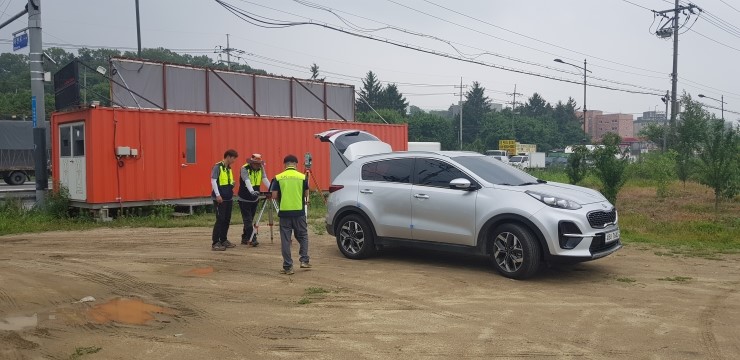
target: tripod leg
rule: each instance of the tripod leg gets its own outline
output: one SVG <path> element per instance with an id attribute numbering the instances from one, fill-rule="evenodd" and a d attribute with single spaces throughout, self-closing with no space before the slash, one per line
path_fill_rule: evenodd
<path id="1" fill-rule="evenodd" d="M 259 222 L 260 222 L 267 204 L 267 201 L 265 200 L 261 209 L 258 216 L 257 217 L 255 222 L 253 225 L 253 229 L 252 234 L 249 240 L 248 239 L 248 243 L 251 243 L 254 239 L 258 231 L 259 226 Z"/>
<path id="2" fill-rule="evenodd" d="M 272 208 L 271 206 L 268 210 L 268 224 L 270 228 L 270 239 L 272 245 L 274 243 L 273 236 L 273 215 Z M 268 202 L 268 201 L 272 201 L 274 204 L 274 200 L 270 199 L 265 199 L 265 205 L 263 206 L 267 206 Z"/>

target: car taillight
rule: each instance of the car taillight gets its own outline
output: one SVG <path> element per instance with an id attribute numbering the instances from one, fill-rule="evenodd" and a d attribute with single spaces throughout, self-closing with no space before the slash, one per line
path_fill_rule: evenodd
<path id="1" fill-rule="evenodd" d="M 330 185 L 329 189 L 329 193 L 331 193 L 335 192 L 344 188 L 344 186 L 342 185 Z"/>

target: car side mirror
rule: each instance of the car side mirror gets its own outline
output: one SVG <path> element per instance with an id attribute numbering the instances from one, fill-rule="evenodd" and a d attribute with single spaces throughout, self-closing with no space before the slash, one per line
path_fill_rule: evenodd
<path id="1" fill-rule="evenodd" d="M 458 178 L 451 181 L 450 182 L 450 188 L 457 189 L 464 189 L 466 190 L 471 188 L 471 183 L 468 179 L 462 178 Z"/>

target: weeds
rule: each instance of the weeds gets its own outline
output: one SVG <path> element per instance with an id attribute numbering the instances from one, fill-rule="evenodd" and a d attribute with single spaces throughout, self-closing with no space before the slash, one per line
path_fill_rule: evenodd
<path id="1" fill-rule="evenodd" d="M 616 279 L 617 281 L 627 283 L 632 283 L 636 282 L 636 280 L 631 278 L 625 277 L 620 277 Z"/>
<path id="2" fill-rule="evenodd" d="M 305 289 L 305 294 L 307 295 L 320 294 L 324 294 L 330 292 L 320 287 L 310 287 Z"/>
<path id="3" fill-rule="evenodd" d="M 102 348 L 93 346 L 94 347 L 77 347 L 72 355 L 69 356 L 69 360 L 76 360 L 81 358 L 82 356 L 90 354 L 94 354 L 102 350 Z"/>
<path id="4" fill-rule="evenodd" d="M 312 303 L 312 300 L 307 297 L 302 297 L 298 302 L 298 304 L 303 305 L 309 304 Z"/>
<path id="5" fill-rule="evenodd" d="M 680 282 L 685 282 L 693 279 L 691 278 L 693 277 L 676 276 L 674 277 L 672 277 L 658 278 L 659 281 L 663 281 Z"/>

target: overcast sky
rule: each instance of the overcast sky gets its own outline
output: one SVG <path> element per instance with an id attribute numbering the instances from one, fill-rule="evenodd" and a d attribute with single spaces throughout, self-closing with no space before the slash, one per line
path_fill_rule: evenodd
<path id="1" fill-rule="evenodd" d="M 310 7 L 293 0 L 223 0 L 256 15 L 282 21 L 311 21 L 345 28 L 377 29 L 390 25 L 402 30 L 386 29 L 362 33 L 416 47 L 476 60 L 489 64 L 581 82 L 582 78 L 577 68 L 552 61 L 557 58 L 579 65 L 587 58 L 590 75 L 611 81 L 588 80 L 596 84 L 639 91 L 664 93 L 669 90 L 672 61 L 672 40 L 660 39 L 650 32 L 659 22 L 648 9 L 664 10 L 673 7 L 667 0 L 613 0 L 524 0 L 520 1 L 444 0 L 310 0 L 334 11 L 351 25 L 346 24 L 330 12 Z M 142 47 L 163 47 L 217 58 L 213 48 L 226 45 L 226 33 L 231 34 L 231 47 L 250 53 L 241 60 L 272 73 L 307 78 L 311 63 L 317 63 L 329 81 L 351 84 L 360 87 L 362 77 L 371 69 L 384 81 L 396 82 L 411 104 L 426 109 L 445 109 L 457 101 L 455 85 L 480 82 L 494 102 L 510 101 L 514 86 L 528 98 L 535 91 L 552 103 L 572 97 L 582 106 L 583 86 L 435 56 L 310 25 L 267 29 L 244 22 L 213 0 L 140 0 Z M 740 111 L 740 0 L 697 0 L 696 4 L 711 14 L 691 18 L 679 42 L 679 92 L 686 90 L 695 96 L 701 93 L 718 99 L 724 94 L 727 109 Z M 106 47 L 130 50 L 137 48 L 134 0 L 122 1 L 79 0 L 61 1 L 42 0 L 43 42 Z M 637 113 L 666 109 L 659 97 L 588 87 L 587 109 L 609 112 Z M 0 31 L 0 51 L 12 52 L 11 33 L 26 26 L 25 17 Z M 0 22 L 20 11 L 26 0 L 0 0 Z M 716 27 L 722 20 L 737 28 L 726 31 Z M 719 106 L 719 102 L 707 100 L 708 104 Z M 740 118 L 726 112 L 726 118 Z M 407 84 L 443 85 L 439 86 L 420 86 Z"/>

